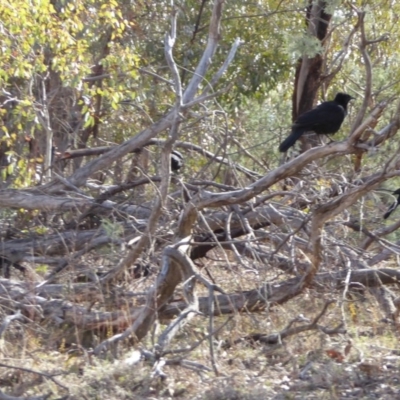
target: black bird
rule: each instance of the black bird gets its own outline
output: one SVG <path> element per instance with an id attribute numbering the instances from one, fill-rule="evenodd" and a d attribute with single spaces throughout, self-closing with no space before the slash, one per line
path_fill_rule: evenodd
<path id="1" fill-rule="evenodd" d="M 25 274 L 26 268 L 21 265 L 20 266 L 20 262 L 24 260 L 23 259 L 25 255 L 24 253 L 18 250 L 13 249 L 6 254 L 0 254 L 0 270 L 6 279 L 10 278 L 10 267 L 13 267 Z"/>
<path id="2" fill-rule="evenodd" d="M 179 172 L 183 165 L 183 157 L 181 153 L 175 150 L 174 149 L 171 153 L 171 170 L 174 172 Z"/>
<path id="3" fill-rule="evenodd" d="M 311 131 L 317 134 L 333 134 L 338 131 L 347 113 L 347 106 L 349 102 L 353 97 L 344 93 L 337 93 L 334 100 L 325 102 L 322 103 L 315 108 L 304 113 L 298 117 L 292 126 L 291 134 L 280 144 L 279 149 L 280 152 L 286 152 L 301 137 L 303 133 Z"/>
<path id="4" fill-rule="evenodd" d="M 393 192 L 393 195 L 398 195 L 398 197 L 397 202 L 395 202 L 391 205 L 386 213 L 385 213 L 383 218 L 386 219 L 390 216 L 392 212 L 396 210 L 400 203 L 400 188 Z"/>

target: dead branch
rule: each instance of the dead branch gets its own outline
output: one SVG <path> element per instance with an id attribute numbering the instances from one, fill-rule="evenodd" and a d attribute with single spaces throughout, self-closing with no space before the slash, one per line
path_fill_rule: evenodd
<path id="1" fill-rule="evenodd" d="M 189 150 L 200 154 L 213 162 L 222 164 L 223 165 L 227 165 L 241 172 L 250 179 L 261 178 L 261 175 L 254 171 L 248 169 L 238 163 L 232 163 L 229 159 L 215 154 L 207 150 L 202 147 L 189 142 L 177 141 L 175 145 L 180 148 Z M 116 147 L 117 146 L 104 146 L 92 148 L 69 150 L 61 155 L 59 159 L 72 159 L 87 156 L 96 156 L 104 154 Z M 165 140 L 153 138 L 148 141 L 143 147 L 154 145 L 163 146 L 165 142 Z M 132 152 L 138 152 L 142 149 L 138 148 L 131 151 Z"/>
<path id="2" fill-rule="evenodd" d="M 0 339 L 2 335 L 4 331 L 5 331 L 12 321 L 17 320 L 22 320 L 24 319 L 22 315 L 20 310 L 18 310 L 16 314 L 5 317 L 1 325 L 0 326 Z"/>
<path id="3" fill-rule="evenodd" d="M 180 110 L 177 110 L 176 105 L 163 117 L 157 122 L 151 126 L 145 129 L 133 138 L 125 142 L 82 167 L 77 170 L 69 179 L 70 183 L 77 187 L 82 186 L 91 175 L 96 172 L 103 169 L 132 151 L 139 148 L 144 147 L 147 142 L 161 132 L 171 128 L 176 120 L 177 112 L 186 112 L 188 108 L 187 104 L 193 100 L 200 84 L 203 80 L 210 65 L 213 56 L 216 50 L 220 37 L 220 25 L 224 0 L 215 0 L 212 13 L 207 44 L 200 61 L 186 89 L 182 95 L 182 106 Z M 64 185 L 59 182 L 53 182 L 40 188 L 47 193 L 55 193 L 63 189 Z"/>
<path id="4" fill-rule="evenodd" d="M 58 381 L 58 380 L 54 378 L 54 374 L 52 375 L 50 374 L 37 371 L 23 367 L 18 367 L 1 363 L 0 362 L 0 367 L 6 368 L 9 369 L 14 369 L 29 373 L 35 374 L 51 380 L 53 382 L 58 386 L 67 391 L 69 391 L 68 387 L 65 386 L 59 382 Z"/>
<path id="5" fill-rule="evenodd" d="M 159 319 L 166 321 L 177 316 L 188 307 L 186 301 L 167 304 L 168 300 L 174 291 L 173 285 L 181 281 L 181 274 L 175 262 L 171 262 L 165 266 L 158 278 L 158 283 L 162 285 L 171 284 L 171 286 L 158 288 L 163 293 L 156 304 L 154 296 L 156 288 L 151 289 L 147 297 L 147 304 L 143 307 L 133 306 L 127 311 L 102 312 L 98 311 L 88 311 L 87 307 L 78 306 L 70 302 L 61 299 L 48 300 L 31 293 L 29 284 L 23 283 L 18 283 L 5 279 L 0 279 L 0 294 L 1 304 L 8 307 L 18 306 L 22 311 L 23 315 L 28 315 L 31 319 L 42 318 L 47 316 L 55 320 L 58 324 L 62 322 L 88 330 L 104 327 L 129 327 L 128 332 L 138 332 L 143 336 L 146 327 L 150 327 L 145 317 L 154 318 L 154 310 L 158 310 L 157 315 Z M 296 277 L 273 284 L 266 284 L 258 288 L 240 293 L 214 295 L 212 311 L 214 315 L 220 315 L 247 312 L 251 313 L 264 311 L 273 307 L 278 304 L 282 304 L 301 293 L 304 287 L 304 278 Z M 368 288 L 400 283 L 400 270 L 385 268 L 383 269 L 363 269 L 352 271 L 345 270 L 333 273 L 320 273 L 315 276 L 312 287 L 318 288 L 327 287 L 337 290 L 344 288 L 347 276 L 350 287 L 360 285 Z M 89 284 L 76 284 L 71 286 L 71 293 L 80 293 L 79 301 L 102 299 L 96 294 L 97 286 Z M 210 296 L 198 298 L 198 311 L 204 315 L 210 315 Z M 38 293 L 46 293 L 46 285 L 38 289 Z M 128 294 L 119 294 L 115 297 L 129 298 Z M 37 312 L 31 307 L 37 307 Z M 125 333 L 124 338 L 130 335 Z"/>
<path id="6" fill-rule="evenodd" d="M 159 337 L 156 347 L 157 352 L 163 352 L 166 347 L 177 333 L 195 314 L 199 314 L 198 307 L 198 299 L 194 291 L 196 280 L 199 276 L 199 274 L 195 272 L 196 268 L 186 254 L 171 247 L 165 250 L 165 255 L 170 257 L 180 266 L 182 277 L 184 284 L 184 295 L 187 306 L 174 321 L 173 320 Z"/>
<path id="7" fill-rule="evenodd" d="M 37 396 L 21 397 L 10 396 L 0 391 L 0 400 L 46 400 L 53 394 L 51 393 L 50 393 L 46 395 Z"/>
<path id="8" fill-rule="evenodd" d="M 249 342 L 257 342 L 268 344 L 272 344 L 281 343 L 281 340 L 293 335 L 310 330 L 322 329 L 318 324 L 319 321 L 326 312 L 329 306 L 336 302 L 333 300 L 328 300 L 321 311 L 310 323 L 296 327 L 292 327 L 294 323 L 303 322 L 307 320 L 302 316 L 296 318 L 289 322 L 289 323 L 283 330 L 278 333 L 268 335 L 260 333 L 255 333 L 236 340 L 232 343 L 228 341 L 223 345 L 224 348 L 228 348 L 234 345 L 244 341 Z M 332 330 L 330 330 L 331 334 L 340 333 L 345 333 L 341 327 L 340 325 Z"/>

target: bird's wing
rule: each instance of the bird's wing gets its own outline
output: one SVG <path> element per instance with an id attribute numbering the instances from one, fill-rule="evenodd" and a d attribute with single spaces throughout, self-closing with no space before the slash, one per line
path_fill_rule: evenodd
<path id="1" fill-rule="evenodd" d="M 302 127 L 307 127 L 311 128 L 314 126 L 316 126 L 329 123 L 329 121 L 338 121 L 338 119 L 344 119 L 345 114 L 345 110 L 340 106 L 334 102 L 325 102 L 313 109 L 306 112 L 298 117 L 294 124 L 295 126 Z"/>

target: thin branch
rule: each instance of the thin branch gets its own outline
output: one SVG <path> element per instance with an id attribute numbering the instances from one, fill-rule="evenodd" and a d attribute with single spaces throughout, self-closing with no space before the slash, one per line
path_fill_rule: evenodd
<path id="1" fill-rule="evenodd" d="M 5 317 L 1 325 L 0 326 L 0 339 L 2 335 L 4 331 L 5 331 L 12 321 L 17 320 L 24 320 L 24 318 L 22 315 L 20 310 L 18 310 L 16 314 Z"/>
<path id="2" fill-rule="evenodd" d="M 67 391 L 69 391 L 69 388 L 58 382 L 54 377 L 54 375 L 52 375 L 34 370 L 22 367 L 18 367 L 1 363 L 0 362 L 0 367 L 11 369 L 19 370 L 25 372 L 35 374 L 43 377 L 47 379 L 49 379 L 57 385 Z"/>

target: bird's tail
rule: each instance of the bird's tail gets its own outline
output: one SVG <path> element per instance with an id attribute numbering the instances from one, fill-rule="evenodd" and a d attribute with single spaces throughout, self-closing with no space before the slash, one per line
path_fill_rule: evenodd
<path id="1" fill-rule="evenodd" d="M 299 129 L 298 130 L 292 131 L 292 133 L 280 144 L 279 149 L 280 152 L 285 152 L 291 147 L 295 144 L 295 143 L 301 136 L 304 132 L 303 130 Z"/>
<path id="2" fill-rule="evenodd" d="M 393 211 L 395 211 L 399 204 L 399 202 L 397 202 L 393 203 L 389 208 L 388 211 L 384 214 L 383 218 L 386 219 L 391 215 Z"/>

